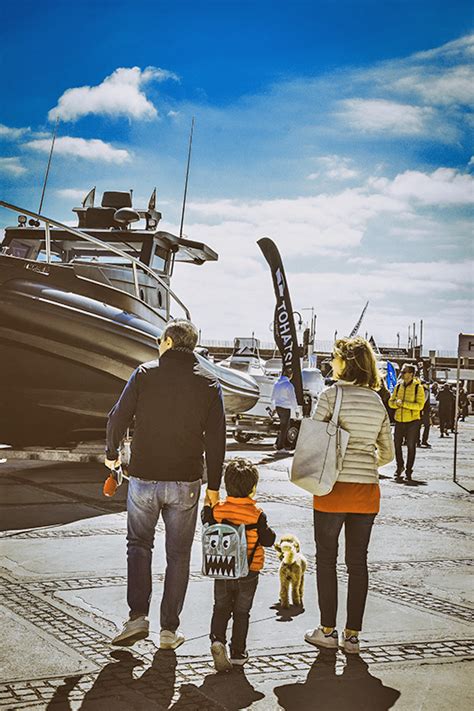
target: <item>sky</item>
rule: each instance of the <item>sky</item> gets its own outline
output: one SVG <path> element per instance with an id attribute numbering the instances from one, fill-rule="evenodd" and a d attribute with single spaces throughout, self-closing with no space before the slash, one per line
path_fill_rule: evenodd
<path id="1" fill-rule="evenodd" d="M 134 190 L 134 203 L 142 208 L 156 185 L 163 230 L 178 231 L 191 118 L 196 118 L 184 232 L 188 238 L 206 242 L 219 254 L 219 261 L 201 266 L 179 265 L 171 286 L 187 305 L 204 339 L 228 339 L 252 334 L 270 341 L 274 302 L 270 272 L 256 243 L 263 235 L 273 239 L 282 254 L 294 306 L 307 320 L 312 306 L 316 313 L 319 340 L 350 333 L 367 299 L 370 303 L 361 329 L 380 343 L 406 343 L 408 326 L 423 319 L 425 348 L 455 351 L 459 332 L 473 332 L 473 178 L 474 18 L 471 1 L 401 0 L 233 1 L 105 1 L 18 0 L 3 7 L 0 34 L 0 199 L 37 211 L 55 120 L 60 121 L 43 211 L 47 216 L 74 224 L 72 210 L 89 190 Z M 12 214 L 0 209 L 0 228 L 16 221 Z"/>

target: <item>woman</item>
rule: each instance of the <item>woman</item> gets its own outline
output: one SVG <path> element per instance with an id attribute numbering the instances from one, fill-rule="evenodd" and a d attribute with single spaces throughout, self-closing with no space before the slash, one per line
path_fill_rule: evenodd
<path id="1" fill-rule="evenodd" d="M 346 653 L 359 653 L 359 640 L 368 587 L 367 552 L 372 526 L 379 510 L 380 496 L 378 481 L 378 467 L 393 461 L 394 451 L 388 414 L 377 392 L 381 384 L 374 354 L 369 343 L 361 337 L 337 339 L 333 352 L 332 365 L 335 384 L 321 394 L 314 417 L 318 421 L 329 421 L 335 406 L 336 388 L 342 388 L 342 401 L 339 419 L 340 426 L 351 434 L 342 467 L 332 491 L 327 496 L 314 496 L 314 521 L 316 552 L 318 598 L 321 619 L 319 627 L 305 634 L 306 641 L 317 646 L 337 649 L 339 642 L 336 627 L 337 603 L 337 581 L 336 568 L 339 533 L 345 525 L 345 559 L 348 571 L 347 619 L 340 645 Z"/>

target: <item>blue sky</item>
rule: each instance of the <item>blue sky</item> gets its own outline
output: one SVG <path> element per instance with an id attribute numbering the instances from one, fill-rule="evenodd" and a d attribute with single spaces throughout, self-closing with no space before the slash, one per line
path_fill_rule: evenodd
<path id="1" fill-rule="evenodd" d="M 4 11 L 1 33 L 0 185 L 2 198 L 36 210 L 54 121 L 59 114 L 59 131 L 44 212 L 58 219 L 72 220 L 71 208 L 93 184 L 100 190 L 133 188 L 138 201 L 144 202 L 156 184 L 166 229 L 178 225 L 190 120 L 197 117 L 185 233 L 207 242 L 220 253 L 220 262 L 197 268 L 182 265 L 172 283 L 207 338 L 229 338 L 254 332 L 267 341 L 273 306 L 270 277 L 255 241 L 264 235 L 274 238 L 284 256 L 295 308 L 316 307 L 320 339 L 349 331 L 367 299 L 371 300 L 364 327 L 382 342 L 395 342 L 398 331 L 404 339 L 408 324 L 424 318 L 427 346 L 454 350 L 458 331 L 473 331 L 472 286 L 473 117 L 473 18 L 471 2 L 408 1 L 228 2 L 32 2 L 18 1 Z M 12 219 L 2 210 L 0 226 Z"/>

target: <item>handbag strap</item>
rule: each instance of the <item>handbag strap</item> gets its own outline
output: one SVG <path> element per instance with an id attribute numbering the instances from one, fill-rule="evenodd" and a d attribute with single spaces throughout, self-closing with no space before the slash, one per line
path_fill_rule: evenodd
<path id="1" fill-rule="evenodd" d="M 342 402 L 342 387 L 335 385 L 336 391 L 336 398 L 335 405 L 333 413 L 331 417 L 330 424 L 334 426 L 337 430 L 339 419 L 339 415 Z"/>

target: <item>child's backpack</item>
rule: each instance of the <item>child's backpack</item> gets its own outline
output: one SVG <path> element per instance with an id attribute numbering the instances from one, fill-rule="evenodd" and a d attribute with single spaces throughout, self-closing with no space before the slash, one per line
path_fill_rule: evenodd
<path id="1" fill-rule="evenodd" d="M 246 530 L 257 529 L 257 523 L 249 524 L 234 524 L 224 519 L 221 523 L 205 524 L 202 531 L 202 572 L 204 576 L 222 580 L 245 578 L 249 573 L 250 568 L 258 543 L 258 538 L 249 557 L 247 551 L 247 541 Z"/>

